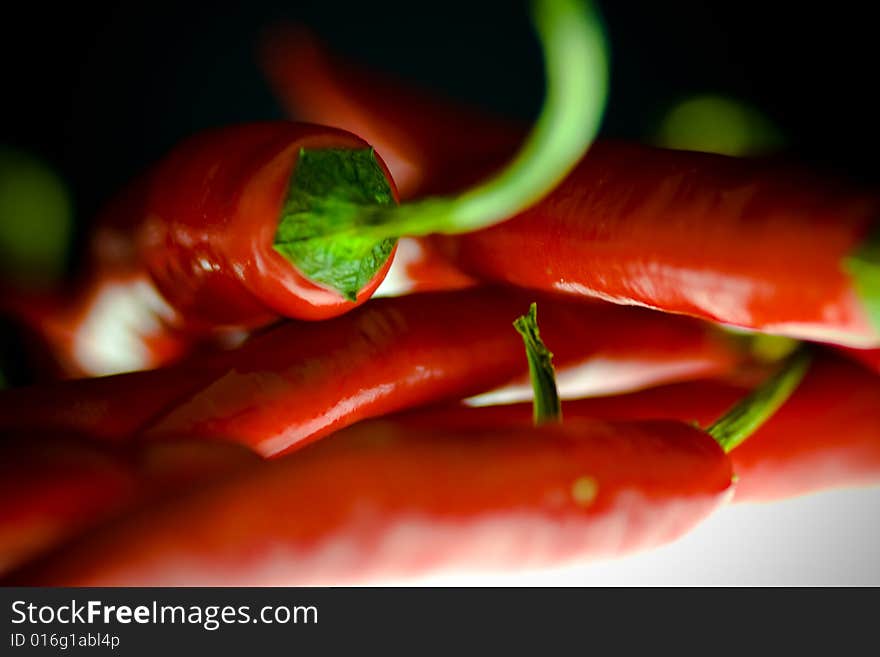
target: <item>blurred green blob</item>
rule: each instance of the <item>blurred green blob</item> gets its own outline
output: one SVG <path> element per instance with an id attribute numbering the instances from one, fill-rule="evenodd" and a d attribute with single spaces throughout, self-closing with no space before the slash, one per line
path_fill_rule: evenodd
<path id="1" fill-rule="evenodd" d="M 751 337 L 750 348 L 753 357 L 762 362 L 771 363 L 782 360 L 787 357 L 796 350 L 801 343 L 797 340 L 783 336 L 756 333 Z"/>
<path id="2" fill-rule="evenodd" d="M 72 231 L 72 202 L 65 185 L 56 173 L 33 155 L 0 145 L 0 270 L 4 277 L 19 283 L 38 284 L 52 282 L 63 273 Z"/>
<path id="3" fill-rule="evenodd" d="M 767 154 L 779 150 L 784 144 L 784 139 L 779 129 L 758 110 L 740 101 L 724 96 L 707 94 L 689 97 L 672 107 L 662 120 L 656 139 L 657 145 L 669 148 L 707 152 L 736 156 L 749 156 Z"/>
<path id="4" fill-rule="evenodd" d="M 720 328 L 738 342 L 743 349 L 747 350 L 756 361 L 763 363 L 772 363 L 777 362 L 791 355 L 802 343 L 798 340 L 783 336 L 757 332 L 753 330 L 723 325 Z"/>
<path id="5" fill-rule="evenodd" d="M 864 242 L 859 246 L 855 252 L 845 260 L 845 267 L 853 278 L 854 284 L 871 323 L 877 332 L 880 332 L 880 226 L 877 226 Z"/>

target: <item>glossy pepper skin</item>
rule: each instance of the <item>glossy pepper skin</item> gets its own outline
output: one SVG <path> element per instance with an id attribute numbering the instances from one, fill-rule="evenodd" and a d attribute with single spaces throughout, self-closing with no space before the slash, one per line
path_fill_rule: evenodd
<path id="1" fill-rule="evenodd" d="M 880 344 L 880 329 L 872 325 L 851 278 L 842 265 L 868 235 L 880 211 L 880 200 L 772 163 L 700 153 L 670 151 L 629 144 L 603 142 L 594 146 L 573 173 L 543 201 L 506 223 L 468 235 L 436 238 L 441 250 L 464 269 L 482 277 L 530 288 L 552 290 L 627 304 L 635 304 L 791 337 L 863 346 Z"/>
<path id="2" fill-rule="evenodd" d="M 756 330 L 859 347 L 880 346 L 880 326 L 872 325 L 844 264 L 880 221 L 880 197 L 816 177 L 780 162 L 742 159 L 611 142 L 596 142 L 579 165 L 557 189 L 526 212 L 495 227 L 464 235 L 433 238 L 424 250 L 443 253 L 459 268 L 475 277 L 680 313 Z M 499 143 L 517 138 L 507 125 L 496 129 L 483 115 L 460 108 L 449 108 L 425 127 L 417 117 L 409 121 L 400 107 L 422 107 L 425 95 L 399 84 L 381 94 L 362 93 L 371 79 L 369 71 L 346 67 L 310 40 L 277 37 L 267 45 L 264 66 L 275 89 L 293 115 L 308 119 L 314 116 L 358 133 L 383 153 L 406 153 L 410 167 L 423 179 L 415 193 L 461 187 L 503 163 L 502 148 L 483 146 L 483 140 Z M 431 164 L 433 142 L 458 145 L 457 159 Z M 376 84 L 392 84 L 378 76 Z M 360 84 L 347 85 L 356 76 Z"/>
<path id="3" fill-rule="evenodd" d="M 280 122 L 236 126 L 202 133 L 180 144 L 150 175 L 150 191 L 138 233 L 139 253 L 163 297 L 181 316 L 213 325 L 261 325 L 278 316 L 318 320 L 340 315 L 369 298 L 384 276 L 391 259 L 358 294 L 355 303 L 346 299 L 339 293 L 309 281 L 272 246 L 284 200 L 300 149 L 348 148 L 361 150 L 370 146 L 350 133 L 320 126 Z M 390 186 L 394 187 L 389 174 L 385 171 Z"/>
<path id="4" fill-rule="evenodd" d="M 50 585 L 333 585 L 370 582 L 464 567 L 494 570 L 546 566 L 627 553 L 673 540 L 699 522 L 729 496 L 732 474 L 730 461 L 711 437 L 683 423 L 575 421 L 561 425 L 467 432 L 414 431 L 387 421 L 360 424 L 299 452 L 182 498 L 104 527 L 7 579 L 3 584 Z"/>
<path id="5" fill-rule="evenodd" d="M 181 142 L 163 159 L 132 182 L 107 204 L 97 220 L 85 273 L 75 290 L 33 307 L 24 299 L 15 305 L 27 323 L 43 334 L 67 376 L 100 375 L 155 367 L 177 360 L 223 330 L 260 327 L 282 316 L 315 321 L 344 314 L 371 297 L 389 269 L 394 253 L 351 302 L 338 292 L 308 280 L 290 261 L 273 249 L 273 241 L 300 149 L 369 149 L 364 141 L 339 129 L 282 121 L 231 126 L 203 132 Z M 383 162 L 376 158 L 396 199 L 397 191 Z"/>
<path id="6" fill-rule="evenodd" d="M 374 301 L 342 317 L 319 323 L 285 323 L 259 334 L 237 350 L 191 360 L 172 368 L 0 392 L 0 430 L 72 430 L 112 440 L 127 440 L 137 433 L 143 439 L 185 436 L 196 439 L 242 442 L 264 455 L 277 455 L 360 420 L 418 405 L 480 393 L 526 374 L 522 345 L 509 323 L 537 297 L 514 290 L 485 288 L 454 292 L 430 293 Z M 633 375 L 630 385 L 728 374 L 749 357 L 740 343 L 701 322 L 643 310 L 540 296 L 543 327 L 558 339 L 551 343 L 562 375 L 581 366 L 594 366 L 593 391 L 616 366 Z"/>
<path id="7" fill-rule="evenodd" d="M 737 479 L 735 501 L 770 501 L 836 487 L 878 484 L 880 480 L 880 377 L 858 365 L 828 354 L 816 358 L 804 380 L 786 403 L 746 441 L 730 453 Z M 748 393 L 748 388 L 719 380 L 682 383 L 621 395 L 563 402 L 563 414 L 566 419 L 593 418 L 620 421 L 656 419 L 673 419 L 708 426 Z M 412 427 L 435 427 L 449 430 L 528 425 L 533 417 L 530 404 L 521 404 L 476 408 L 450 406 L 414 410 L 397 416 L 394 420 Z"/>
<path id="8" fill-rule="evenodd" d="M 6 572 L 68 539 L 126 511 L 176 495 L 259 463 L 260 459 L 250 451 L 235 445 L 208 445 L 204 443 L 182 442 L 155 444 L 134 450 L 115 450 L 80 437 L 53 435 L 8 435 L 0 440 L 0 573 Z"/>

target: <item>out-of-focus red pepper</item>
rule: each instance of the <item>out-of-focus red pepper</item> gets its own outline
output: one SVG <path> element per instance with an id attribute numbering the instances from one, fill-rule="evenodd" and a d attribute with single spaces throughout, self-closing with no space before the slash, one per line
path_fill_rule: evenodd
<path id="1" fill-rule="evenodd" d="M 509 328 L 509 320 L 533 299 L 513 290 L 478 289 L 456 292 L 423 294 L 375 301 L 347 315 L 320 323 L 287 323 L 260 334 L 240 348 L 165 369 L 0 392 L 0 429 L 71 430 L 111 439 L 124 438 L 140 431 L 147 438 L 173 436 L 242 442 L 265 455 L 275 455 L 363 419 L 443 399 L 454 399 L 486 391 L 525 372 L 519 341 Z M 553 345 L 562 374 L 591 363 L 595 369 L 609 368 L 592 379 L 594 392 L 617 365 L 634 375 L 630 385 L 727 374 L 748 358 L 740 342 L 698 321 L 632 308 L 577 302 L 557 297 L 542 300 L 543 323 L 556 340 Z"/>
<path id="2" fill-rule="evenodd" d="M 629 144 L 600 142 L 593 146 L 577 169 L 550 195 L 514 219 L 485 230 L 428 240 L 466 273 L 534 289 L 553 290 L 692 315 L 742 327 L 803 338 L 864 347 L 880 345 L 880 316 L 876 316 L 878 285 L 858 258 L 877 259 L 877 247 L 863 247 L 880 214 L 880 199 L 775 162 L 657 149 Z M 293 114 L 307 119 L 319 115 L 323 121 L 351 129 L 385 153 L 406 160 L 418 184 L 406 189 L 407 194 L 465 184 L 500 165 L 505 149 L 483 144 L 515 143 L 515 131 L 505 124 L 498 126 L 476 113 L 437 103 L 428 123 L 403 108 L 429 105 L 424 95 L 355 68 L 348 69 L 320 50 L 313 40 L 281 32 L 270 41 L 263 61 L 274 87 Z M 434 144 L 453 145 L 458 160 L 436 156 Z M 367 93 L 374 80 L 384 93 Z"/>
<path id="3" fill-rule="evenodd" d="M 867 367 L 880 374 L 880 349 L 864 349 L 842 348 L 841 351 L 850 357 L 860 362 Z"/>
<path id="4" fill-rule="evenodd" d="M 739 480 L 736 495 L 738 500 L 766 501 L 815 491 L 830 487 L 868 485 L 880 483 L 880 377 L 842 360 L 830 360 L 814 364 L 801 386 L 771 420 L 731 454 Z"/>
<path id="5" fill-rule="evenodd" d="M 803 381 L 787 402 L 745 442 L 730 453 L 738 479 L 735 495 L 736 501 L 766 501 L 808 493 L 832 487 L 874 484 L 880 482 L 880 377 L 843 359 L 826 355 L 816 359 Z M 596 418 L 615 421 L 659 419 L 675 419 L 706 426 L 747 393 L 748 387 L 716 380 L 675 384 L 618 396 L 563 401 L 563 411 L 566 418 Z M 514 426 L 524 426 L 532 421 L 531 405 L 521 403 L 477 408 L 447 406 L 416 410 L 395 416 L 394 421 L 409 427 L 431 427 L 448 430 Z"/>
<path id="6" fill-rule="evenodd" d="M 250 449 L 231 443 L 210 443 L 183 438 L 173 441 L 164 441 L 134 446 L 130 458 L 147 492 L 146 496 L 149 500 L 173 497 L 211 481 L 222 479 L 245 469 L 260 464 L 263 460 Z"/>
<path id="7" fill-rule="evenodd" d="M 5 572 L 58 544 L 64 540 L 126 510 L 185 492 L 195 485 L 214 480 L 258 463 L 260 459 L 250 451 L 238 446 L 183 442 L 151 444 L 142 449 L 119 452 L 80 438 L 42 435 L 21 435 L 4 438 L 0 444 L 0 573 Z"/>
<path id="8" fill-rule="evenodd" d="M 6 572 L 29 557 L 58 542 L 78 528 L 94 522 L 124 505 L 134 494 L 137 486 L 130 469 L 105 451 L 66 440 L 43 441 L 37 442 L 4 440 L 0 448 L 0 564 L 0 572 Z"/>
<path id="9" fill-rule="evenodd" d="M 730 492 L 732 471 L 729 459 L 711 437 L 686 424 L 673 422 L 614 423 L 575 421 L 562 425 L 467 432 L 415 431 L 381 421 L 359 425 L 299 452 L 164 505 L 156 506 L 95 531 L 7 579 L 3 584 L 38 585 L 314 585 L 353 583 L 459 567 L 497 569 L 533 567 L 619 554 L 660 544 L 678 537 L 718 506 Z"/>
<path id="10" fill-rule="evenodd" d="M 0 303 L 4 312 L 25 329 L 30 340 L 29 351 L 35 364 L 30 373 L 36 382 L 104 375 L 155 368 L 204 349 L 219 349 L 238 333 L 217 331 L 215 335 L 193 334 L 173 324 L 175 314 L 158 293 L 148 273 L 132 262 L 115 266 L 106 263 L 92 270 L 70 286 L 39 295 L 11 289 Z"/>

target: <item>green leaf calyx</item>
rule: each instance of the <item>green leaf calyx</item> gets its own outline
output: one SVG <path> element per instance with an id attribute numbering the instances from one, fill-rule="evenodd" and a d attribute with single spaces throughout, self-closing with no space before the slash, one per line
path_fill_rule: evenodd
<path id="1" fill-rule="evenodd" d="M 335 290 L 351 301 L 355 301 L 358 293 L 372 280 L 389 258 L 396 243 L 396 238 L 373 238 L 345 229 L 358 223 L 361 215 L 395 203 L 391 187 L 372 149 L 327 148 L 323 149 L 301 149 L 293 172 L 272 247 L 312 281 Z"/>

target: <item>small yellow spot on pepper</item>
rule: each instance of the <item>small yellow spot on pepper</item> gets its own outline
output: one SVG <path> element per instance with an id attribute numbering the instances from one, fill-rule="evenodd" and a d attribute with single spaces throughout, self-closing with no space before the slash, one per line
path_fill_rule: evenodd
<path id="1" fill-rule="evenodd" d="M 582 476 L 573 483 L 571 489 L 571 495 L 576 504 L 583 507 L 589 506 L 595 499 L 598 493 L 598 485 L 595 479 L 589 476 Z"/>

